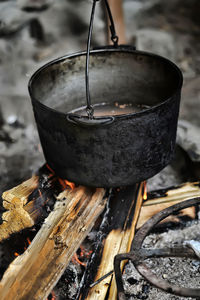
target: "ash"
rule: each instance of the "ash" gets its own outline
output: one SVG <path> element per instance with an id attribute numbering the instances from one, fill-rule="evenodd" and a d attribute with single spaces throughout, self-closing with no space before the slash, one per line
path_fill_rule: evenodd
<path id="1" fill-rule="evenodd" d="M 200 262 L 195 260 L 180 258 L 160 258 L 158 259 L 149 259 L 145 261 L 147 265 L 158 277 L 166 280 L 173 284 L 186 287 L 197 288 L 200 284 Z M 171 295 L 154 288 L 141 277 L 130 261 L 126 267 L 126 272 L 123 276 L 126 291 L 130 300 L 137 299 L 155 299 L 172 300 L 193 299 L 188 297 L 186 298 Z M 145 248 L 165 248 L 181 246 L 187 240 L 194 240 L 200 241 L 200 237 L 199 233 L 200 229 L 200 220 L 186 223 L 185 228 L 170 230 L 161 234 L 150 234 L 145 240 L 143 246 Z"/>
<path id="2" fill-rule="evenodd" d="M 28 178 L 44 163 L 44 159 L 33 117 L 32 109 L 27 87 L 31 74 L 46 62 L 63 55 L 86 48 L 86 41 L 91 1 L 84 0 L 37 1 L 34 8 L 34 1 L 24 0 L 18 1 L 0 1 L 0 189 L 1 193 Z M 183 87 L 179 126 L 177 136 L 177 147 L 174 161 L 160 173 L 148 181 L 148 187 L 149 191 L 176 185 L 189 180 L 198 180 L 200 173 L 200 146 L 199 142 L 200 122 L 199 114 L 200 108 L 200 43 L 199 39 L 200 23 L 199 17 L 200 9 L 200 4 L 198 0 L 171 0 L 167 1 L 155 0 L 124 0 L 123 2 L 128 44 L 134 44 L 138 49 L 156 53 L 167 57 L 177 63 L 182 70 L 185 78 Z M 200 266 L 198 262 L 190 260 L 161 259 L 148 261 L 149 266 L 160 276 L 179 284 L 190 284 L 190 286 L 198 286 L 200 282 L 199 272 Z M 125 269 L 124 280 L 127 294 L 130 299 L 184 299 L 180 297 L 170 295 L 151 287 L 135 270 L 130 262 Z M 147 237 L 144 244 L 145 247 L 161 247 L 180 244 L 187 239 L 199 240 L 199 221 L 191 223 L 186 223 L 184 228 L 170 230 L 166 228 L 166 232 L 152 234 Z M 66 276 L 57 286 L 61 298 L 72 299 L 76 292 L 79 282 L 77 278 L 80 270 L 76 271 L 71 264 L 66 271 L 74 278 L 73 284 L 68 285 L 68 292 L 60 287 L 66 285 Z M 104 34 L 105 28 L 102 11 L 99 6 L 95 20 L 93 39 L 93 45 L 103 45 L 107 42 Z"/>

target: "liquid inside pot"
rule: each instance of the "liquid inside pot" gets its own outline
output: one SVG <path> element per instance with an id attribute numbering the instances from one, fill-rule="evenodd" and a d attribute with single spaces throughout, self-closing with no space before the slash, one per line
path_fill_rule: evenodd
<path id="1" fill-rule="evenodd" d="M 93 105 L 94 111 L 94 115 L 95 117 L 102 116 L 110 116 L 110 115 L 114 116 L 118 115 L 134 113 L 139 112 L 146 109 L 150 107 L 150 106 L 138 104 L 128 103 L 120 103 L 116 102 L 112 104 L 110 103 L 101 103 L 95 104 Z M 81 106 L 83 107 L 80 107 L 70 111 L 70 113 L 74 113 L 81 116 L 87 116 L 86 110 L 86 106 Z"/>

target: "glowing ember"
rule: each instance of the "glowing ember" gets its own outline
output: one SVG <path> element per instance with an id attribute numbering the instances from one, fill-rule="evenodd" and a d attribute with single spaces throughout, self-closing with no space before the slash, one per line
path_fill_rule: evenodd
<path id="1" fill-rule="evenodd" d="M 87 251 L 86 250 L 81 244 L 80 249 L 80 255 L 79 253 L 80 257 L 82 257 L 89 258 L 93 251 L 91 251 L 93 250 Z"/>
<path id="2" fill-rule="evenodd" d="M 81 260 L 88 260 L 88 259 L 91 255 L 93 251 L 92 250 L 88 251 L 82 246 L 80 246 L 80 247 L 74 255 L 73 254 L 72 261 L 73 263 L 77 263 L 85 267 L 86 267 L 86 263 Z"/>
<path id="3" fill-rule="evenodd" d="M 143 200 L 147 200 L 147 185 L 145 180 L 144 184 L 143 195 Z"/>
<path id="4" fill-rule="evenodd" d="M 26 240 L 27 240 L 27 243 L 25 243 L 24 252 L 26 250 L 31 243 L 30 239 L 29 238 L 28 236 Z"/>
<path id="5" fill-rule="evenodd" d="M 25 247 L 24 245 L 24 251 L 26 251 L 26 250 L 31 243 L 31 241 L 29 237 L 27 237 L 26 241 L 24 243 Z M 14 256 L 16 257 L 20 256 L 23 252 L 23 250 L 21 250 L 20 253 L 16 252 L 14 252 Z"/>
<path id="6" fill-rule="evenodd" d="M 85 263 L 80 261 L 78 257 L 77 253 L 75 253 L 72 258 L 72 261 L 77 263 L 85 267 L 86 267 L 86 264 Z"/>
<path id="7" fill-rule="evenodd" d="M 52 174 L 56 174 L 55 173 L 47 163 L 46 162 L 46 166 Z"/>

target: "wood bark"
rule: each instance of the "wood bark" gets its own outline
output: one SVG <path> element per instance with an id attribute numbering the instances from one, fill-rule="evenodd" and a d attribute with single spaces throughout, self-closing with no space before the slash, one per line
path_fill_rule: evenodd
<path id="1" fill-rule="evenodd" d="M 15 259 L 9 266 L 4 275 L 0 283 L 0 290 L 1 300 L 14 299 L 18 300 L 37 299 L 46 299 L 49 294 L 61 276 L 76 251 L 93 226 L 95 221 L 103 210 L 106 204 L 106 199 L 104 198 L 105 190 L 101 188 L 97 189 L 91 189 L 84 187 L 78 187 L 72 191 L 66 190 L 59 195 L 53 211 L 49 215 L 39 231 L 26 251 Z"/>

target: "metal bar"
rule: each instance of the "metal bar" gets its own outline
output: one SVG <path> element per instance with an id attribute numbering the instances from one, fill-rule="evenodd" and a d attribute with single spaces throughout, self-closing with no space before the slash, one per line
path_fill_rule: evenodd
<path id="1" fill-rule="evenodd" d="M 131 253 L 121 254 L 116 256 L 114 262 L 114 268 L 118 293 L 119 300 L 123 300 L 126 299 L 123 286 L 122 275 L 120 267 L 121 260 L 131 260 L 138 271 L 145 279 L 158 288 L 175 295 L 186 297 L 199 298 L 200 294 L 200 289 L 188 288 L 176 286 L 169 283 L 166 280 L 158 278 L 142 261 L 145 259 L 152 257 L 183 257 L 195 259 L 200 260 L 192 249 L 188 249 L 185 247 L 170 248 L 160 249 L 142 249 L 142 245 L 145 238 L 156 224 L 173 213 L 188 207 L 200 204 L 200 196 L 177 204 L 167 208 L 157 214 L 147 221 L 136 234 L 133 240 L 131 249 Z"/>

